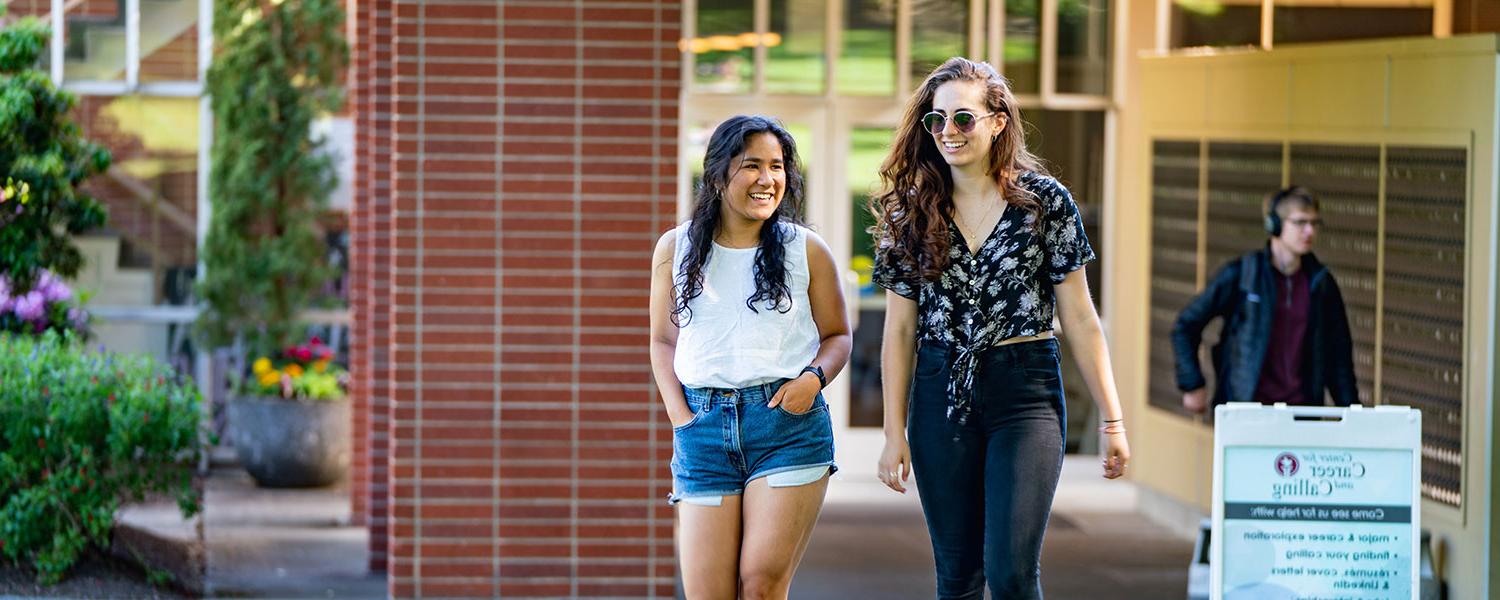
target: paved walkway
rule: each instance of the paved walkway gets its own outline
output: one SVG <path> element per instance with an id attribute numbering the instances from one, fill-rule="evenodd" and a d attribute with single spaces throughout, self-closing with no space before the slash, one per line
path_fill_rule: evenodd
<path id="1" fill-rule="evenodd" d="M 1135 485 L 1102 480 L 1096 457 L 1067 457 L 1044 548 L 1042 579 L 1047 600 L 1155 600 L 1184 598 L 1193 540 L 1177 537 L 1135 514 Z M 872 467 L 862 474 L 857 467 L 846 470 L 831 486 L 825 507 L 790 595 L 794 599 L 910 600 L 934 597 L 935 580 L 929 539 L 914 490 L 904 496 L 890 491 L 875 479 Z"/>
<path id="2" fill-rule="evenodd" d="M 208 588 L 210 597 L 275 598 L 383 598 L 386 594 L 385 574 L 370 574 L 366 568 L 368 534 L 366 528 L 349 526 L 349 492 L 344 486 L 306 490 L 271 490 L 256 487 L 249 475 L 237 467 L 215 468 L 206 485 L 205 513 L 205 533 L 208 549 Z"/>
<path id="3" fill-rule="evenodd" d="M 239 469 L 216 469 L 207 486 L 206 532 L 209 558 L 208 580 L 212 596 L 226 597 L 297 598 L 382 598 L 386 590 L 383 576 L 364 572 L 367 534 L 363 528 L 347 526 L 347 491 L 341 487 L 319 490 L 261 490 Z M 1193 540 L 1178 538 L 1134 514 L 1135 487 L 1127 482 L 1107 482 L 1098 476 L 1097 458 L 1071 456 L 1066 463 L 1044 550 L 1043 577 L 1047 600 L 1144 599 L 1185 598 L 1188 562 Z M 869 474 L 852 467 L 835 479 L 810 547 L 791 591 L 794 599 L 918 600 L 933 597 L 934 582 L 929 541 L 914 491 L 904 496 L 886 490 Z"/>

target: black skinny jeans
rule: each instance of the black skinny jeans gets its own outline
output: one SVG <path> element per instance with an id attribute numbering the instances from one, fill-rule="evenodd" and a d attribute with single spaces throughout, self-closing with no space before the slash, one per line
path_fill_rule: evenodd
<path id="1" fill-rule="evenodd" d="M 908 436 L 914 473 L 935 554 L 938 599 L 981 599 L 987 579 L 993 600 L 1041 599 L 1040 551 L 1063 459 L 1065 432 L 1065 410 L 1056 339 L 1002 345 L 981 352 L 975 380 L 974 407 L 967 424 L 961 427 L 947 418 L 946 385 L 949 377 L 952 351 L 944 345 L 924 342 L 918 350 L 909 408 Z"/>

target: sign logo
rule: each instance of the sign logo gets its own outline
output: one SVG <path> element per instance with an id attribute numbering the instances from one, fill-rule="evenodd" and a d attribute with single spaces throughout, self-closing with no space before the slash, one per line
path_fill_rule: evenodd
<path id="1" fill-rule="evenodd" d="M 1296 455 L 1289 452 L 1284 452 L 1277 456 L 1275 460 L 1274 467 L 1275 471 L 1283 477 L 1292 477 L 1299 471 L 1300 462 Z"/>

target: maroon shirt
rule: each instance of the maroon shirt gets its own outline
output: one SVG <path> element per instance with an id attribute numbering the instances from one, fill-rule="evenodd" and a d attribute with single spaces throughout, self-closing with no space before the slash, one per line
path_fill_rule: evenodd
<path id="1" fill-rule="evenodd" d="M 1255 395 L 1256 400 L 1264 404 L 1283 402 L 1294 405 L 1306 403 L 1307 398 L 1303 388 L 1302 374 L 1311 301 L 1307 269 L 1301 269 L 1289 276 L 1273 269 L 1277 291 L 1273 322 L 1268 345 Z"/>

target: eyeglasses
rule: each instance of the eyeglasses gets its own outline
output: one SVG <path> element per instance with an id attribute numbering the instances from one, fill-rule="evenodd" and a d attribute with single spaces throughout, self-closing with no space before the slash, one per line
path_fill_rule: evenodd
<path id="1" fill-rule="evenodd" d="M 966 110 L 959 110 L 954 113 L 951 118 L 958 131 L 966 134 L 972 132 L 980 119 L 994 116 L 1001 113 L 990 113 L 983 115 L 978 115 Z M 931 134 L 940 135 L 945 128 L 949 117 L 938 111 L 932 111 L 922 117 L 922 123 Z"/>
<path id="2" fill-rule="evenodd" d="M 1324 224 L 1323 220 L 1320 218 L 1305 219 L 1300 218 L 1296 219 L 1288 219 L 1286 222 L 1288 226 L 1301 228 L 1310 226 L 1314 228 L 1322 228 Z"/>

